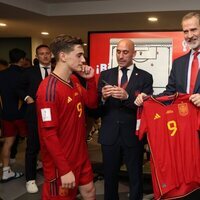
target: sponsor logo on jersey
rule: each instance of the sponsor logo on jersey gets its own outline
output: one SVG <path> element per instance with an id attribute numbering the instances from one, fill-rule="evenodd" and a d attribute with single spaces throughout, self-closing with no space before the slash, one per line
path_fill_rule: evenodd
<path id="1" fill-rule="evenodd" d="M 185 116 L 188 115 L 188 111 L 189 113 L 188 108 L 188 104 L 186 103 L 182 103 L 178 104 L 178 109 L 179 113 L 181 116 Z"/>
<path id="2" fill-rule="evenodd" d="M 157 112 L 154 117 L 154 121 L 156 119 L 162 118 L 161 117 Z"/>

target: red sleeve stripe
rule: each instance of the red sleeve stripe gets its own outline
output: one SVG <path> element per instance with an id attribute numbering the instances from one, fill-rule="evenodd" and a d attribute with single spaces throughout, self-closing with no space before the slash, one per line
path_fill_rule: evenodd
<path id="1" fill-rule="evenodd" d="M 55 77 L 51 76 L 49 77 L 51 78 L 49 78 L 46 90 L 46 101 L 55 101 L 55 91 L 57 80 Z"/>
<path id="2" fill-rule="evenodd" d="M 53 198 L 53 196 L 57 196 L 58 194 L 58 190 L 57 179 L 51 182 L 50 183 L 50 194 Z"/>

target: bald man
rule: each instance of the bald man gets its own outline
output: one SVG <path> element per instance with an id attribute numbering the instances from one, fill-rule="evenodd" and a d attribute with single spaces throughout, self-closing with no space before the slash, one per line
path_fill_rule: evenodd
<path id="1" fill-rule="evenodd" d="M 116 54 L 118 65 L 117 67 L 104 71 L 100 75 L 98 86 L 99 99 L 100 105 L 99 109 L 102 119 L 102 123 L 100 131 L 99 143 L 101 144 L 102 148 L 104 170 L 105 188 L 104 199 L 108 200 L 112 199 L 119 200 L 118 191 L 118 175 L 122 162 L 126 165 L 129 177 L 130 195 L 130 200 L 142 200 L 143 195 L 142 182 L 143 145 L 143 142 L 139 141 L 137 136 L 135 135 L 137 106 L 134 103 L 136 96 L 140 93 L 152 94 L 153 90 L 152 86 L 153 82 L 152 75 L 143 70 L 137 68 L 133 63 L 133 59 L 136 54 L 134 42 L 128 39 L 123 39 L 118 42 L 117 47 Z"/>

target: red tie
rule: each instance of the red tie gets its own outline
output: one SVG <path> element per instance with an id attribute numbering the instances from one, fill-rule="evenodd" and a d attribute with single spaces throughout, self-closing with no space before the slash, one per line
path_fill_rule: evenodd
<path id="1" fill-rule="evenodd" d="M 191 68 L 191 72 L 190 87 L 190 93 L 192 94 L 194 90 L 197 76 L 198 74 L 199 68 L 198 55 L 200 52 L 196 51 L 198 52 L 194 52 L 193 56 L 194 55 Z"/>

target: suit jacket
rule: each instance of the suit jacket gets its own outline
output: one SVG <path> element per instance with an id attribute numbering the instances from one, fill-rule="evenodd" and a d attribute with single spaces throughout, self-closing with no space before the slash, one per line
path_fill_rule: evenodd
<path id="1" fill-rule="evenodd" d="M 17 65 L 11 65 L 10 67 L 0 72 L 0 99 L 1 115 L 2 119 L 7 120 L 12 120 L 23 119 L 25 114 L 26 106 L 22 99 L 20 99 L 17 93 L 18 87 L 17 87 L 19 83 L 21 76 L 24 70 L 23 68 Z"/>
<path id="2" fill-rule="evenodd" d="M 135 146 L 139 144 L 138 138 L 135 134 L 136 124 L 137 107 L 134 103 L 136 97 L 139 93 L 143 92 L 147 94 L 152 94 L 153 92 L 152 83 L 153 85 L 153 80 L 152 75 L 145 71 L 137 68 L 135 65 L 129 80 L 126 90 L 129 96 L 127 100 L 121 100 L 110 97 L 103 103 L 101 99 L 102 97 L 101 91 L 104 84 L 102 80 L 104 80 L 111 85 L 118 85 L 118 67 L 114 68 L 101 72 L 98 85 L 99 100 L 100 104 L 99 107 L 101 119 L 102 119 L 101 124 L 99 139 L 99 143 L 106 145 L 110 145 L 114 144 L 117 140 L 120 135 L 127 146 Z"/>
<path id="3" fill-rule="evenodd" d="M 22 76 L 20 85 L 19 89 L 20 88 L 19 92 L 20 96 L 24 99 L 26 96 L 30 96 L 31 97 L 35 100 L 36 96 L 36 93 L 40 83 L 42 81 L 42 77 L 39 65 L 35 65 L 35 66 L 30 67 L 25 70 Z"/>
<path id="4" fill-rule="evenodd" d="M 26 96 L 29 96 L 36 100 L 36 94 L 39 86 L 42 80 L 42 75 L 41 73 L 39 64 L 25 69 L 24 73 L 22 75 L 18 91 L 18 95 L 24 100 Z M 28 104 L 27 105 L 26 113 L 25 116 L 27 121 L 33 124 L 37 124 L 36 106 L 35 101 L 34 103 Z"/>
<path id="5" fill-rule="evenodd" d="M 163 92 L 166 94 L 174 94 L 175 92 L 186 93 L 187 93 L 187 80 L 189 64 L 190 54 L 191 52 L 188 53 L 174 60 L 170 74 L 167 86 L 166 85 L 166 90 Z M 200 93 L 200 73 L 198 73 L 196 84 L 193 93 Z"/>

